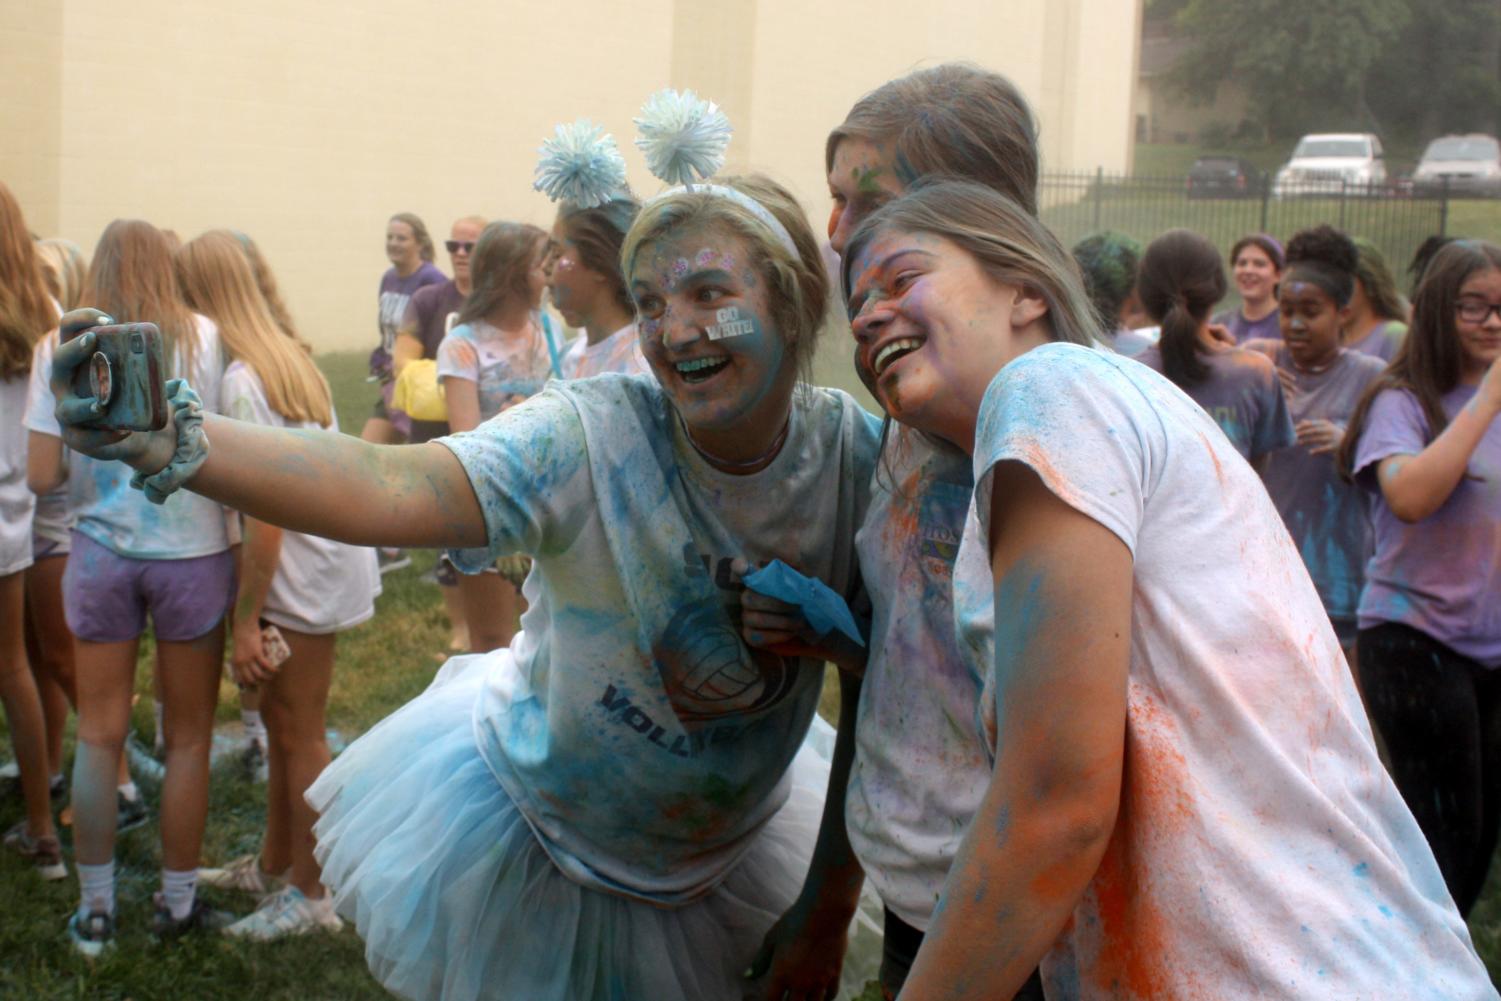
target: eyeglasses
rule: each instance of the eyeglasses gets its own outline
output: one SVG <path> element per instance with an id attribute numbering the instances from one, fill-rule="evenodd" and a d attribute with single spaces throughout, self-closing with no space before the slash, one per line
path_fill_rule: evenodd
<path id="1" fill-rule="evenodd" d="M 1485 323 L 1493 312 L 1501 320 L 1501 303 L 1492 304 L 1481 300 L 1468 299 L 1460 301 L 1457 305 L 1456 310 L 1458 317 L 1466 323 L 1479 324 Z"/>
<path id="2" fill-rule="evenodd" d="M 450 255 L 455 255 L 461 252 L 468 254 L 472 253 L 475 246 L 475 241 L 461 241 L 449 239 L 445 243 L 445 248 Z"/>

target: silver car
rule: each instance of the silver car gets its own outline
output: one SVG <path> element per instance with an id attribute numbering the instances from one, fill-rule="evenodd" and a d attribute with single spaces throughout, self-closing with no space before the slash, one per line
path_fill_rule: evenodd
<path id="1" fill-rule="evenodd" d="M 1429 143 L 1413 176 L 1414 193 L 1430 195 L 1446 191 L 1455 195 L 1501 196 L 1501 145 L 1495 137 L 1483 134 L 1443 136 Z"/>
<path id="2" fill-rule="evenodd" d="M 1383 151 L 1379 138 L 1372 134 L 1309 134 L 1301 139 L 1288 162 L 1277 172 L 1272 194 L 1278 198 L 1312 195 L 1348 194 L 1355 195 L 1373 193 L 1385 184 L 1387 177 Z"/>

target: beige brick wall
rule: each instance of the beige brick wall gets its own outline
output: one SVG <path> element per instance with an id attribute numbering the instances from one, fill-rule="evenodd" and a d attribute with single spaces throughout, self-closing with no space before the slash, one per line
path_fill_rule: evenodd
<path id="1" fill-rule="evenodd" d="M 536 147 L 557 122 L 586 114 L 607 126 L 622 144 L 638 191 L 656 191 L 633 148 L 631 118 L 647 94 L 662 86 L 692 87 L 724 104 L 738 128 L 730 167 L 766 169 L 794 188 L 820 229 L 827 209 L 822 140 L 861 93 L 918 65 L 963 57 L 1011 74 L 1039 107 L 1046 160 L 1051 165 L 1124 167 L 1128 162 L 1137 0 L 929 0 L 915 17 L 911 3 L 777 0 L 645 0 L 628 6 L 599 0 L 430 4 L 401 0 L 332 4 L 279 0 L 242 4 L 141 0 L 9 0 L 0 4 L 0 173 L 19 195 L 35 230 L 71 238 L 89 250 L 105 224 L 117 216 L 143 216 L 188 238 L 208 227 L 229 226 L 249 231 L 266 251 L 307 334 L 320 349 L 363 348 L 375 343 L 375 286 L 384 267 L 384 221 L 396 211 L 417 211 L 441 241 L 452 218 L 472 212 L 549 224 L 553 207 L 530 187 Z"/>

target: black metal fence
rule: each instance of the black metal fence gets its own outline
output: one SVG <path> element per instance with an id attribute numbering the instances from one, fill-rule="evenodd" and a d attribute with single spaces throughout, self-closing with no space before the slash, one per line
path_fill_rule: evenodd
<path id="1" fill-rule="evenodd" d="M 1191 188 L 1184 177 L 1127 176 L 1098 171 L 1044 173 L 1039 188 L 1040 216 L 1067 247 L 1093 232 L 1113 229 L 1145 244 L 1168 229 L 1187 228 L 1205 235 L 1227 254 L 1235 241 L 1248 233 L 1269 233 L 1284 241 L 1299 229 L 1327 222 L 1377 245 L 1396 272 L 1403 269 L 1422 240 L 1447 229 L 1450 198 L 1447 189 L 1419 193 L 1399 184 L 1358 185 L 1335 178 L 1273 184 L 1270 179 L 1256 180 L 1241 188 L 1209 189 Z"/>

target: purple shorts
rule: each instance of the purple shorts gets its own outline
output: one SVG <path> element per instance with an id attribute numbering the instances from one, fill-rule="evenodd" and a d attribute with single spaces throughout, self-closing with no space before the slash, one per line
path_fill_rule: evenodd
<path id="1" fill-rule="evenodd" d="M 123 557 L 76 530 L 62 581 L 65 618 L 72 632 L 80 639 L 99 643 L 122 642 L 142 635 L 148 610 L 158 641 L 189 642 L 209 632 L 223 618 L 233 602 L 235 585 L 232 551 L 188 559 L 149 560 Z"/>

